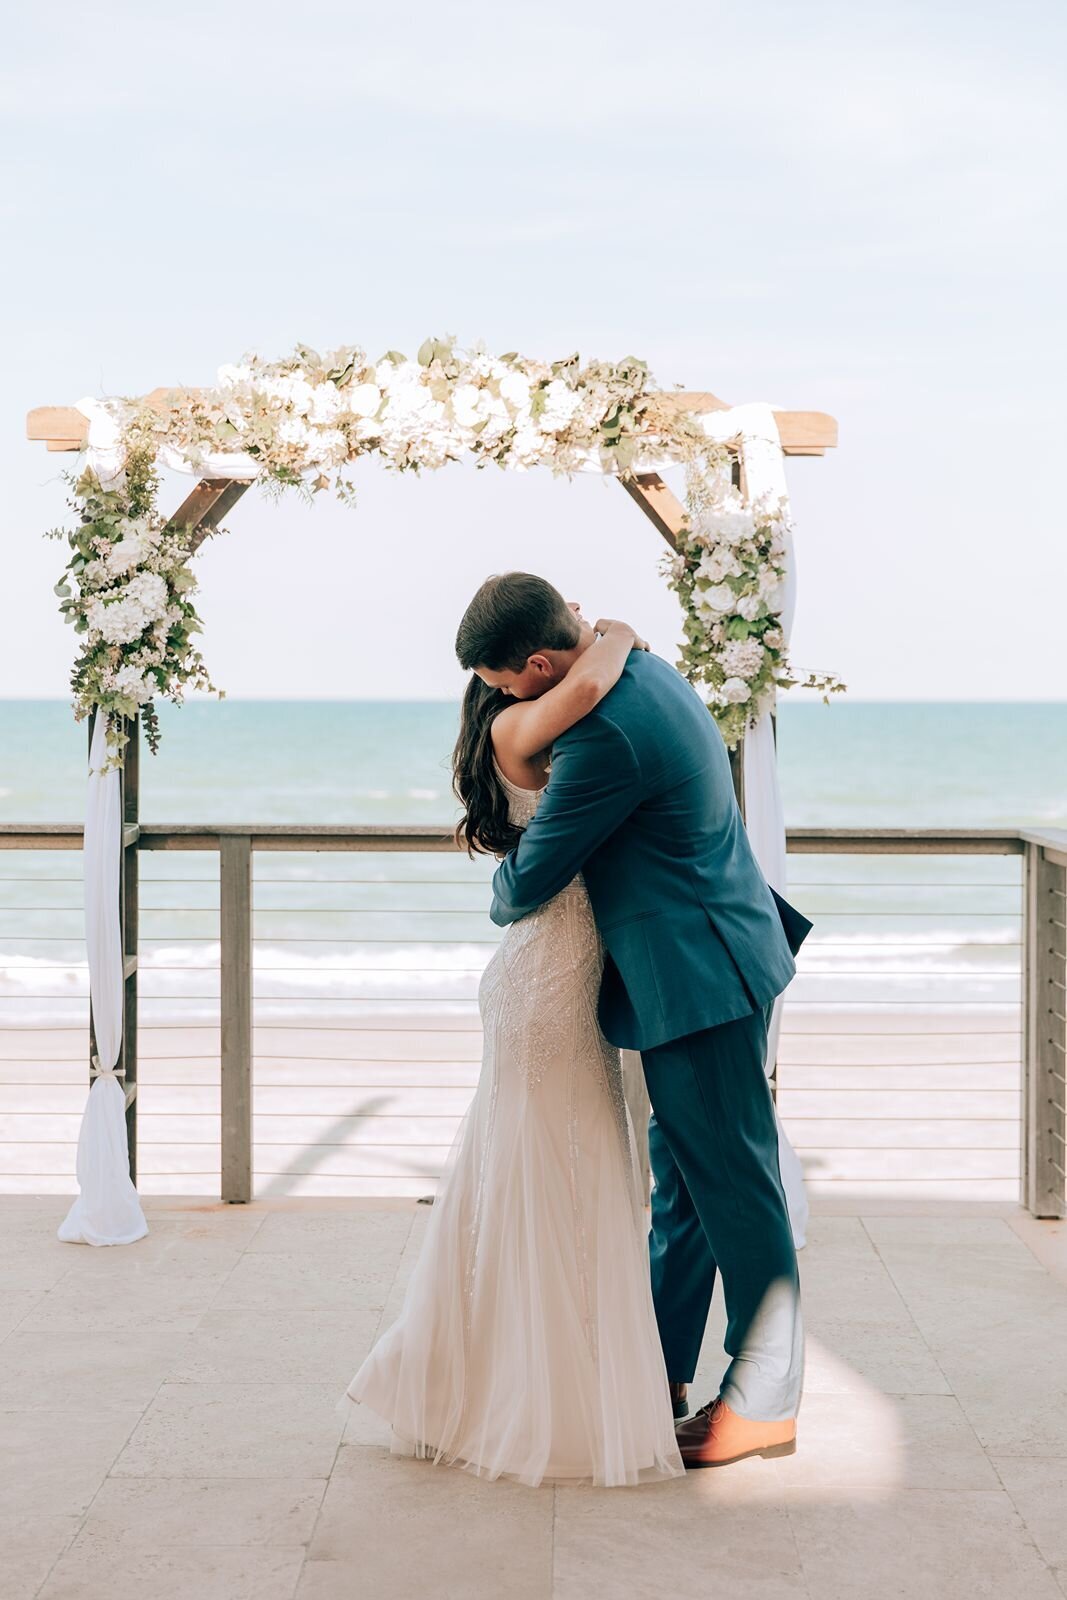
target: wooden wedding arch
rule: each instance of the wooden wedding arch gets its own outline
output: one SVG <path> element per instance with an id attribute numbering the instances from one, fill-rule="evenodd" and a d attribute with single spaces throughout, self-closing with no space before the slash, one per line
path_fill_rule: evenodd
<path id="1" fill-rule="evenodd" d="M 122 1039 L 115 1068 L 124 1082 L 131 1178 L 136 1182 L 137 1138 L 137 1033 L 140 817 L 139 812 L 139 717 L 126 720 L 127 743 L 120 778 L 122 837 L 119 902 L 124 971 Z M 251 1054 L 251 926 L 241 909 L 250 906 L 251 856 L 247 836 L 220 842 L 220 899 L 223 948 L 242 953 L 228 973 L 223 961 L 219 988 L 234 999 L 230 1008 L 223 1002 L 220 1049 L 223 1058 Z M 251 487 L 251 481 L 219 477 L 200 480 L 170 519 L 170 525 L 188 528 L 194 552 Z M 645 472 L 618 480 L 673 550 L 686 523 L 686 509 L 657 472 Z M 838 443 L 838 426 L 833 416 L 817 411 L 774 411 L 783 453 L 789 456 L 822 456 Z M 74 407 L 44 406 L 28 412 L 27 438 L 44 443 L 50 453 L 80 452 L 87 444 L 87 419 Z M 222 1115 L 224 1144 L 228 1126 L 246 1133 L 236 1141 L 249 1145 L 228 1194 L 224 1178 L 223 1200 L 247 1200 L 251 1193 L 250 1109 L 240 1074 L 223 1075 Z M 680 409 L 698 414 L 729 409 L 731 405 L 708 392 L 677 391 L 663 397 Z M 159 387 L 144 398 L 144 405 L 163 413 L 170 409 L 177 390 Z M 393 829 L 392 848 L 426 848 L 417 833 Z M 735 789 L 742 802 L 743 742 L 731 756 Z M 360 848 L 343 828 L 334 830 L 334 848 Z M 182 840 L 183 848 L 210 848 L 213 841 L 192 836 Z M 97 1050 L 90 999 L 89 1036 L 90 1064 Z M 734 481 L 743 489 L 741 459 L 734 449 Z M 91 750 L 96 712 L 89 718 L 88 741 Z M 227 929 L 227 916 L 243 925 Z"/>

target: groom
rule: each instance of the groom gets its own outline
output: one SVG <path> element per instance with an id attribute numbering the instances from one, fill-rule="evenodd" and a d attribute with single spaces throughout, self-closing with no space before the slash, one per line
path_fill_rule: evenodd
<path id="1" fill-rule="evenodd" d="M 793 957 L 811 925 L 768 887 L 754 858 L 736 803 L 725 745 L 693 687 L 659 657 L 635 650 L 616 685 L 590 714 L 554 742 L 549 786 L 524 836 L 495 873 L 492 920 L 504 926 L 530 913 L 582 872 L 606 952 L 599 1015 L 604 1035 L 619 1047 L 640 1051 L 653 1112 L 649 1153 L 654 1177 L 650 1247 L 653 1294 L 676 1415 L 695 1372 L 717 1271 L 722 1274 L 728 1321 L 724 1347 L 731 1358 L 717 1399 L 678 1427 L 679 1446 L 686 1466 L 717 1466 L 749 1456 L 793 1453 L 803 1370 L 803 1332 L 796 1256 L 779 1167 L 776 1118 L 766 1075 L 767 1029 L 771 1006 L 795 972 Z M 560 682 L 596 637 L 545 579 L 511 572 L 483 583 L 464 615 L 455 644 L 461 665 L 516 698 L 534 698 Z"/>

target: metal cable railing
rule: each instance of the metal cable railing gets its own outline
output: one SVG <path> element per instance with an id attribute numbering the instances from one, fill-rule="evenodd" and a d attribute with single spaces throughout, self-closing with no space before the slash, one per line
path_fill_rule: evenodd
<path id="1" fill-rule="evenodd" d="M 791 860 L 790 899 L 816 923 L 788 997 L 775 1076 L 780 1113 L 813 1186 L 901 1194 L 929 1192 L 988 1199 L 1016 1198 L 1029 1173 L 1021 1152 L 1032 1107 L 1025 1092 L 1025 992 L 1024 841 L 993 854 L 986 835 L 954 837 L 950 853 L 899 833 L 848 851 L 848 841 L 807 832 Z M 250 941 L 253 985 L 252 1157 L 258 1194 L 411 1194 L 432 1188 L 476 1082 L 481 1057 L 476 982 L 499 937 L 485 919 L 491 863 L 364 841 L 355 874 L 349 857 L 302 842 L 292 855 L 274 838 L 255 862 Z M 220 875 L 196 828 L 196 849 L 142 853 L 138 1022 L 139 1186 L 146 1192 L 220 1192 Z M 75 854 L 55 850 L 19 853 L 19 871 L 0 875 L 0 1188 L 70 1188 L 86 1079 L 88 1004 Z M 1046 1166 L 1064 1162 L 1052 1125 Z"/>

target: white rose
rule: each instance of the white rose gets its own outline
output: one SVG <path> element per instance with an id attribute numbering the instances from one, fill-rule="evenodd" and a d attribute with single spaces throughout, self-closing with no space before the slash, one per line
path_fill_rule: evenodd
<path id="1" fill-rule="evenodd" d="M 382 391 L 376 384 L 365 382 L 354 387 L 349 391 L 347 397 L 349 410 L 357 416 L 368 418 L 375 415 L 382 401 Z"/>
<path id="2" fill-rule="evenodd" d="M 732 677 L 725 680 L 719 692 L 722 700 L 728 704 L 741 704 L 749 700 L 751 692 L 748 684 L 742 678 Z"/>
<path id="3" fill-rule="evenodd" d="M 531 386 L 529 378 L 523 373 L 509 369 L 499 381 L 499 390 L 501 398 L 515 411 L 524 411 L 529 407 L 530 401 Z"/>
<path id="4" fill-rule="evenodd" d="M 458 424 L 462 427 L 471 428 L 479 419 L 479 401 L 481 392 L 476 384 L 460 384 L 453 390 L 451 398 L 453 413 Z"/>
<path id="5" fill-rule="evenodd" d="M 742 597 L 737 604 L 737 611 L 740 616 L 749 621 L 757 620 L 763 609 L 763 603 L 758 595 L 749 594 Z"/>
<path id="6" fill-rule="evenodd" d="M 719 584 L 706 590 L 702 596 L 702 601 L 708 608 L 721 615 L 730 614 L 735 610 L 737 601 L 734 591 L 726 584 Z"/>

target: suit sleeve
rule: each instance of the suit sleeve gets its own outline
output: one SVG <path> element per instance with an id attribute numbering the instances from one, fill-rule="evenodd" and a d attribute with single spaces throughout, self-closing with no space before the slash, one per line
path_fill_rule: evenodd
<path id="1" fill-rule="evenodd" d="M 555 744 L 549 785 L 518 846 L 506 857 L 494 875 L 491 921 L 503 927 L 525 916 L 556 894 L 572 880 L 593 851 L 620 826 L 641 800 L 641 772 L 628 738 L 614 723 L 594 716 L 585 719 Z"/>

